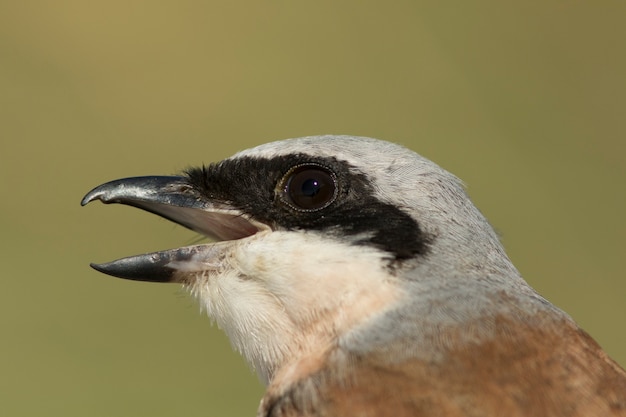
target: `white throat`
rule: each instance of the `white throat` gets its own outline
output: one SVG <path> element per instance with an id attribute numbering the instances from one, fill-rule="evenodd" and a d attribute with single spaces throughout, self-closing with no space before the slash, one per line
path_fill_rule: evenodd
<path id="1" fill-rule="evenodd" d="M 303 358 L 321 356 L 337 343 L 338 337 L 398 301 L 401 296 L 400 286 L 384 267 L 382 252 L 369 247 L 338 242 L 315 233 L 299 232 L 267 232 L 239 241 L 234 241 L 232 249 L 224 259 L 220 270 L 206 271 L 196 277 L 196 281 L 189 286 L 209 314 L 228 335 L 235 349 L 242 353 L 264 383 L 268 384 L 279 369 Z"/>

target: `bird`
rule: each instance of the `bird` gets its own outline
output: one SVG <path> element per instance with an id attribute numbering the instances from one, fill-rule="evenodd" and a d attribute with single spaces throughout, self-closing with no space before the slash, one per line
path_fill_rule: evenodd
<path id="1" fill-rule="evenodd" d="M 211 239 L 207 242 L 90 265 L 100 273 L 131 280 L 179 283 L 189 290 L 267 387 L 256 414 L 260 417 L 375 417 L 395 416 L 487 417 L 626 416 L 626 372 L 569 315 L 542 297 L 524 280 L 507 255 L 497 233 L 468 197 L 464 184 L 457 177 L 406 147 L 378 139 L 340 135 L 321 135 L 274 141 L 235 154 L 224 160 L 188 169 L 179 175 L 123 178 L 98 186 L 83 197 L 82 206 L 95 200 L 132 206 L 154 213 Z"/>

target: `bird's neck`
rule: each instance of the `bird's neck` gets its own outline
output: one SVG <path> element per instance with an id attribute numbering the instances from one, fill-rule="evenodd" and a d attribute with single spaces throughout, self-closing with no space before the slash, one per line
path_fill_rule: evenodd
<path id="1" fill-rule="evenodd" d="M 535 293 L 524 281 L 514 282 L 494 277 L 468 284 L 468 277 L 459 278 L 457 285 L 439 286 L 422 282 L 409 284 L 401 294 L 393 293 L 394 303 L 384 302 L 380 295 L 367 301 L 360 299 L 359 308 L 352 307 L 349 311 L 354 314 L 349 320 L 344 310 L 333 311 L 332 318 L 320 318 L 319 323 L 344 323 L 342 328 L 321 326 L 310 332 L 305 332 L 297 351 L 293 351 L 286 360 L 274 369 L 269 382 L 272 391 L 281 391 L 318 373 L 329 365 L 340 374 L 348 375 L 355 358 L 376 356 L 383 360 L 398 363 L 417 360 L 431 363 L 444 360 L 453 351 L 471 350 L 473 346 L 477 346 L 499 340 L 511 340 L 511 333 L 523 328 L 529 331 L 552 326 L 557 322 L 575 326 L 571 318 Z M 366 294 L 377 294 L 371 291 Z"/>

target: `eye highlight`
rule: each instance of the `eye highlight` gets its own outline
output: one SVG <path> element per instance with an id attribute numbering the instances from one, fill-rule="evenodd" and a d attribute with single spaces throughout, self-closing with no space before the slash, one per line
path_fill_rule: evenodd
<path id="1" fill-rule="evenodd" d="M 328 206 L 336 199 L 337 193 L 337 182 L 336 175 L 328 169 L 320 165 L 314 164 L 305 164 L 295 166 L 288 171 L 282 179 L 279 186 L 279 193 L 282 200 L 294 209 L 302 211 L 313 211 L 320 210 Z"/>

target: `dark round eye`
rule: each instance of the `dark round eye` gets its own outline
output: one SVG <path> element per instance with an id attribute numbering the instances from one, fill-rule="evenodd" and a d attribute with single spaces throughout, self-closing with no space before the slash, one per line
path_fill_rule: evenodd
<path id="1" fill-rule="evenodd" d="M 312 211 L 319 210 L 328 206 L 335 200 L 337 192 L 336 177 L 334 173 L 324 167 L 313 164 L 295 166 L 286 174 L 281 182 L 281 187 L 282 199 L 295 209 L 306 211 Z"/>

